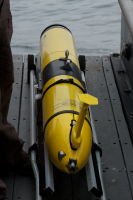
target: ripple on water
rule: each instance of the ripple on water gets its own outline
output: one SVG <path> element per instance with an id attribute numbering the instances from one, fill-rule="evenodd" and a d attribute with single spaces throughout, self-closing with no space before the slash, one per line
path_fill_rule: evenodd
<path id="1" fill-rule="evenodd" d="M 120 9 L 117 0 L 94 0 L 58 0 L 58 3 L 54 0 L 45 1 L 39 0 L 38 1 L 34 0 L 21 0 L 17 1 L 15 0 L 11 0 L 11 9 L 13 17 L 14 32 L 11 45 L 14 54 L 27 54 L 32 53 L 37 54 L 39 51 L 39 45 L 40 35 L 43 29 L 47 26 L 54 23 L 58 23 L 66 25 L 72 32 L 74 36 L 76 44 L 78 54 L 92 55 L 96 55 L 109 54 L 113 52 L 119 52 L 120 40 L 120 17 L 121 19 Z"/>

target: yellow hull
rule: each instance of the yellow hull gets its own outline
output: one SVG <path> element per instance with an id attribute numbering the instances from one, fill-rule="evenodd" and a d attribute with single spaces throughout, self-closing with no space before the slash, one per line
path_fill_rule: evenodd
<path id="1" fill-rule="evenodd" d="M 42 72 L 46 65 L 55 60 L 57 60 L 61 57 L 64 57 L 65 53 L 65 52 L 68 48 L 69 52 L 69 59 L 71 59 L 73 63 L 75 63 L 80 69 L 79 64 L 76 50 L 75 45 L 74 39 L 71 33 L 68 31 L 62 28 L 52 28 L 54 29 L 50 29 L 43 33 L 43 34 L 41 37 L 40 43 L 41 61 L 41 70 Z"/>
<path id="2" fill-rule="evenodd" d="M 68 173 L 72 173 L 69 168 L 70 160 L 74 160 L 75 164 L 75 170 L 72 172 L 75 173 L 83 168 L 87 161 L 91 150 L 92 142 L 92 133 L 91 131 L 89 114 L 87 111 L 81 132 L 81 143 L 78 149 L 73 148 L 71 143 L 71 139 L 72 121 L 77 122 L 78 117 L 82 107 L 83 103 L 79 100 L 78 95 L 84 93 L 84 89 L 82 85 L 79 64 L 74 40 L 72 35 L 69 31 L 64 28 L 60 27 L 55 27 L 47 30 L 42 34 L 40 42 L 41 64 L 41 70 L 43 74 L 44 80 L 42 107 L 43 107 L 43 117 L 44 137 L 47 150 L 50 158 L 56 167 L 62 171 Z M 60 58 L 65 57 L 65 52 L 67 49 L 69 52 L 69 59 L 73 61 L 70 64 L 72 71 L 69 71 L 61 69 L 62 62 L 65 66 L 65 61 L 60 61 Z"/>
<path id="3" fill-rule="evenodd" d="M 70 173 L 67 167 L 66 166 L 69 162 L 69 158 L 75 159 L 77 160 L 77 164 L 76 167 L 79 168 L 75 171 L 77 172 L 83 168 L 87 161 L 91 150 L 92 142 L 92 136 L 90 127 L 87 121 L 85 119 L 82 131 L 82 142 L 79 149 L 76 151 L 72 150 L 70 144 L 70 134 L 71 126 L 70 128 L 71 121 L 73 118 L 73 114 L 62 114 L 57 116 L 52 120 L 50 122 L 47 126 L 45 133 L 45 140 L 47 149 L 50 157 L 55 166 L 62 171 L 68 173 Z M 61 151 L 65 152 L 66 156 L 60 161 L 58 158 L 58 152 Z M 74 115 L 75 120 L 77 120 L 78 116 L 79 115 Z"/>

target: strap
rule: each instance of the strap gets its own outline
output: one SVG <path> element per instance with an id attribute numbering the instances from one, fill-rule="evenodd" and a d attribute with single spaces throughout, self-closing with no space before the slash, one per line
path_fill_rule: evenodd
<path id="1" fill-rule="evenodd" d="M 43 92 L 42 98 L 42 100 L 44 96 L 47 91 L 52 87 L 58 84 L 63 83 L 69 83 L 74 85 L 81 89 L 83 92 L 84 94 L 85 92 L 85 90 L 80 86 L 76 83 L 75 83 L 73 79 L 61 79 L 52 84 Z"/>
<path id="2" fill-rule="evenodd" d="M 72 69 L 72 71 L 64 70 L 60 68 L 66 64 L 66 61 L 61 60 L 57 59 L 59 60 L 55 60 L 47 64 L 44 68 L 42 72 L 43 78 L 43 86 L 51 79 L 56 77 L 57 76 L 64 75 L 69 76 L 73 78 L 75 78 L 82 84 L 81 72 L 77 65 L 72 62 L 69 64 Z"/>
<path id="3" fill-rule="evenodd" d="M 45 124 L 44 129 L 44 133 L 46 128 L 46 127 L 49 122 L 55 117 L 61 114 L 68 113 L 76 114 L 79 115 L 79 112 L 71 110 L 64 110 L 59 112 L 58 112 L 53 115 L 49 118 Z M 88 123 L 89 124 L 91 129 L 92 129 L 91 126 L 91 125 L 88 119 L 85 117 L 85 119 Z"/>

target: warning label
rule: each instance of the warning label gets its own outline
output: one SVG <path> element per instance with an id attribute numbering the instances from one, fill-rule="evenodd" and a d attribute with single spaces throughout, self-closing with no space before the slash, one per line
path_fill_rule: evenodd
<path id="1" fill-rule="evenodd" d="M 67 107 L 78 108 L 76 109 L 80 110 L 82 106 L 82 103 L 78 101 L 71 99 L 60 99 L 57 104 L 56 104 L 52 107 L 54 107 L 54 111 L 55 110 L 61 107 Z"/>
<path id="2" fill-rule="evenodd" d="M 56 103 L 53 107 L 53 110 L 51 111 L 58 112 L 58 109 L 63 108 L 60 110 L 74 110 L 78 112 L 80 112 L 82 106 L 82 102 L 77 101 L 72 99 L 60 99 L 57 104 Z M 89 114 L 87 111 L 86 117 L 90 118 L 89 117 Z"/>

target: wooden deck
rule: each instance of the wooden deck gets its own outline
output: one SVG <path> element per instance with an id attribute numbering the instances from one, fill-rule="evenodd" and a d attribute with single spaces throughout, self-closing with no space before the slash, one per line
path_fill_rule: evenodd
<path id="1" fill-rule="evenodd" d="M 103 176 L 107 199 L 108 200 L 129 200 L 133 199 L 133 149 L 130 136 L 124 116 L 118 91 L 116 85 L 109 56 L 98 57 L 92 56 L 87 56 L 86 59 L 86 74 L 85 74 L 87 86 L 90 94 L 98 98 L 99 102 L 99 106 L 92 106 L 92 111 L 99 143 L 99 145 L 103 151 L 102 162 Z M 24 150 L 28 152 L 29 144 L 30 122 L 29 86 L 27 83 L 27 56 L 23 57 L 22 55 L 14 55 L 13 58 L 14 62 L 15 80 L 13 87 L 14 88 L 11 101 L 8 119 L 15 127 L 20 137 L 25 141 Z M 7 185 L 7 199 L 12 200 L 35 200 L 35 188 L 34 177 L 25 177 L 18 174 L 10 174 L 10 176 L 4 177 L 0 177 Z M 61 191 L 61 195 L 50 197 L 47 199 L 64 200 L 96 200 L 96 198 L 86 192 L 86 181 L 82 178 L 83 170 L 75 176 L 73 175 L 71 179 L 72 181 L 71 191 L 69 191 L 70 198 L 63 197 Z M 77 190 L 77 185 L 80 185 L 80 190 Z M 68 189 L 64 187 L 64 191 Z M 118 57 L 113 59 L 120 59 Z"/>

